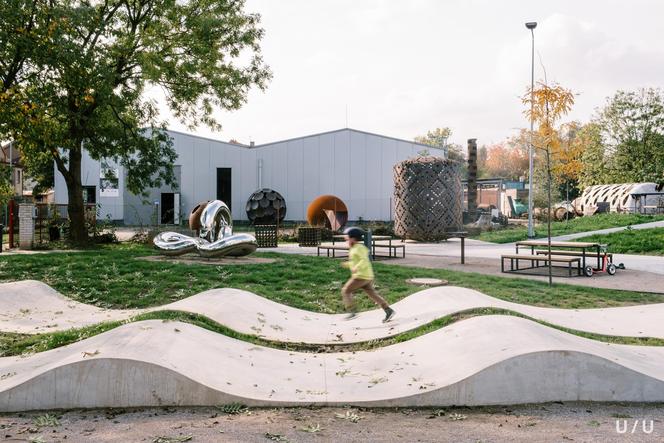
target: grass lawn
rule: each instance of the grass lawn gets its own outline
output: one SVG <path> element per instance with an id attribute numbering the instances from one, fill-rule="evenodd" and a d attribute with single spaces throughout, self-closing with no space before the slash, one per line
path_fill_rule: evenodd
<path id="1" fill-rule="evenodd" d="M 584 217 L 578 217 L 565 222 L 551 222 L 551 228 L 552 236 L 554 236 L 591 231 L 615 227 L 619 227 L 662 220 L 664 220 L 664 215 L 619 214 L 613 213 L 607 214 L 600 214 Z M 515 226 L 503 229 L 491 231 L 486 231 L 471 237 L 480 240 L 497 243 L 508 243 L 527 239 L 527 226 Z M 535 238 L 542 238 L 547 236 L 547 224 L 535 224 Z"/>
<path id="2" fill-rule="evenodd" d="M 577 239 L 574 241 L 582 241 L 608 243 L 610 252 L 617 253 L 655 255 L 664 255 L 664 228 L 653 228 L 649 229 L 628 229 L 618 232 L 607 234 L 598 234 Z"/>
<path id="3" fill-rule="evenodd" d="M 276 258 L 276 263 L 224 266 L 154 262 L 135 259 L 140 256 L 154 255 L 156 251 L 144 246 L 123 244 L 106 247 L 92 251 L 26 255 L 0 256 L 0 282 L 31 279 L 43 281 L 70 298 L 106 308 L 140 308 L 165 304 L 212 288 L 231 287 L 249 290 L 272 300 L 302 309 L 325 313 L 343 312 L 340 289 L 348 276 L 348 271 L 339 266 L 341 261 L 325 258 L 259 252 L 258 256 Z M 550 287 L 539 281 L 468 273 L 438 269 L 426 269 L 375 263 L 377 289 L 391 303 L 421 289 L 404 281 L 410 277 L 434 277 L 448 280 L 450 284 L 475 289 L 498 298 L 531 305 L 571 308 L 585 308 L 663 302 L 664 296 L 658 294 L 602 289 L 560 284 Z M 367 297 L 357 296 L 358 308 L 371 310 L 373 306 Z"/>

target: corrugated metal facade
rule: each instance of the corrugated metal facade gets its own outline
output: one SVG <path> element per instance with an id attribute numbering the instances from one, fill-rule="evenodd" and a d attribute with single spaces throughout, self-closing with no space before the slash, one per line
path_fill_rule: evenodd
<path id="1" fill-rule="evenodd" d="M 350 129 L 334 131 L 251 147 L 236 145 L 176 132 L 170 131 L 178 157 L 179 174 L 180 212 L 184 220 L 193 206 L 198 202 L 217 198 L 217 168 L 231 168 L 232 186 L 231 210 L 235 220 L 246 220 L 245 205 L 247 199 L 259 186 L 275 189 L 285 197 L 287 206 L 287 220 L 305 220 L 307 205 L 319 195 L 332 194 L 340 198 L 348 205 L 350 220 L 391 220 L 391 200 L 393 189 L 392 167 L 399 161 L 414 156 L 426 148 L 432 155 L 445 156 L 443 150 L 408 141 Z M 97 201 L 101 204 L 101 216 L 123 221 L 127 224 L 148 224 L 155 215 L 154 202 L 159 201 L 160 193 L 173 191 L 165 188 L 148 190 L 147 204 L 142 204 L 143 199 L 130 195 L 124 188 L 124 172 L 120 169 L 120 192 L 118 197 L 98 197 Z M 100 163 L 84 156 L 82 176 L 85 186 L 99 186 Z M 56 170 L 56 202 L 66 203 L 67 195 L 64 180 Z"/>

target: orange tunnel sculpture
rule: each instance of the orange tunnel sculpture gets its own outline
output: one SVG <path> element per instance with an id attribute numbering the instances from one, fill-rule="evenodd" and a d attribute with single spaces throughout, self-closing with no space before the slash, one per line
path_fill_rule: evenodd
<path id="1" fill-rule="evenodd" d="M 307 221 L 312 226 L 325 226 L 335 231 L 339 231 L 345 225 L 348 220 L 348 211 L 344 201 L 333 195 L 322 195 L 313 200 L 309 205 L 307 211 Z"/>

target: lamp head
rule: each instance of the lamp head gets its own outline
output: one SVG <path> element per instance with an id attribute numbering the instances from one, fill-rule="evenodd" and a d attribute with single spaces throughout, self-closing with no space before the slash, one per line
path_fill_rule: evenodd
<path id="1" fill-rule="evenodd" d="M 525 23 L 525 25 L 528 29 L 532 30 L 536 28 L 537 24 L 537 22 L 529 22 Z"/>

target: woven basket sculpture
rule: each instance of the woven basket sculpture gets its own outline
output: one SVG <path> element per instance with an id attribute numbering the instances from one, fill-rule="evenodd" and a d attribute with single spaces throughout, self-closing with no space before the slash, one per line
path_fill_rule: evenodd
<path id="1" fill-rule="evenodd" d="M 440 158 L 427 156 L 409 159 L 394 165 L 395 233 L 400 237 L 423 241 L 439 241 L 447 238 L 446 232 L 460 230 L 462 226 L 462 189 L 458 163 Z"/>
<path id="2" fill-rule="evenodd" d="M 279 192 L 268 188 L 264 188 L 254 192 L 249 198 L 246 204 L 246 211 L 248 218 L 252 223 L 257 225 L 266 224 L 275 224 L 284 220 L 287 208 L 285 200 Z"/>

